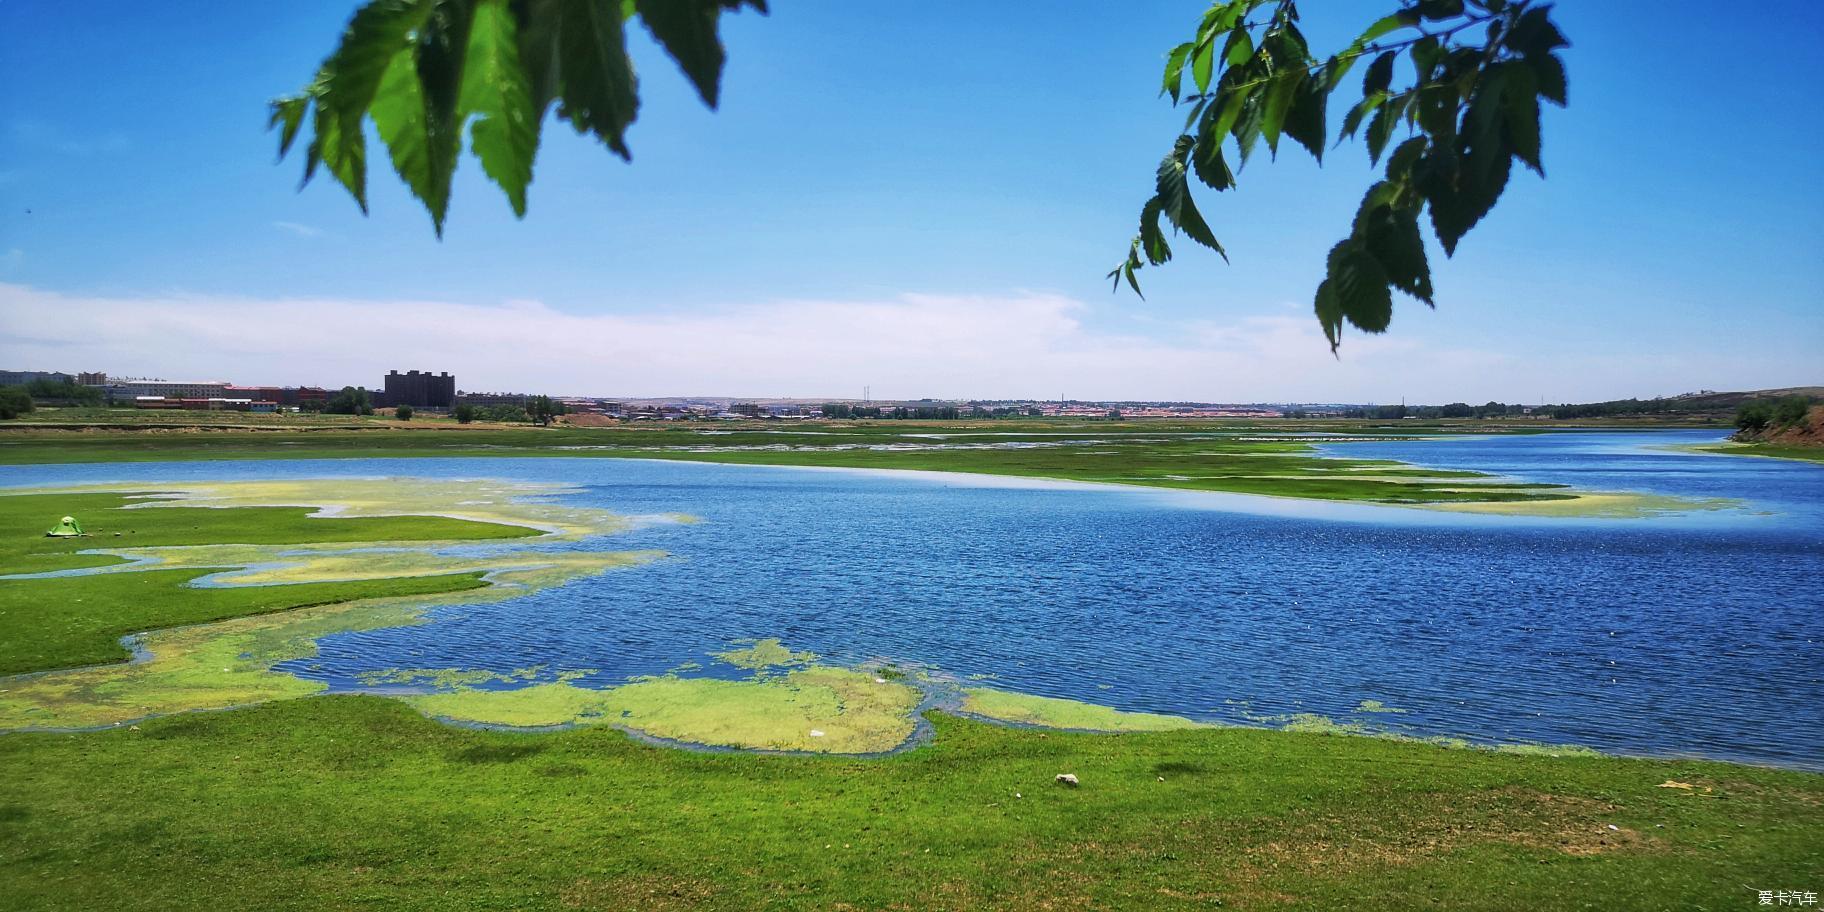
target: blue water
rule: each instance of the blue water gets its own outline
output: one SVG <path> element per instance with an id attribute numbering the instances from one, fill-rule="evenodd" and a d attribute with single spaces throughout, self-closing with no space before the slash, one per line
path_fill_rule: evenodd
<path id="1" fill-rule="evenodd" d="M 352 690 L 360 671 L 399 667 L 602 669 L 601 682 L 664 671 L 745 638 L 774 637 L 842 662 L 885 658 L 1019 691 L 1231 722 L 1310 712 L 1416 734 L 1580 744 L 1615 753 L 1705 756 L 1824 769 L 1824 466 L 1661 451 L 1661 444 L 1716 440 L 1715 432 L 1577 434 L 1326 445 L 1325 452 L 1486 471 L 1589 488 L 1742 499 L 1745 509 L 1636 520 L 1521 519 L 1215 495 L 898 474 L 607 459 L 398 459 L 3 467 L 0 484 L 348 476 L 493 477 L 578 484 L 573 501 L 632 514 L 689 512 L 702 524 L 653 526 L 611 539 L 613 548 L 663 548 L 672 558 L 496 604 L 443 609 L 431 624 L 326 637 L 319 657 L 285 669 Z M 1356 714 L 1361 700 L 1378 700 L 1404 714 Z"/>

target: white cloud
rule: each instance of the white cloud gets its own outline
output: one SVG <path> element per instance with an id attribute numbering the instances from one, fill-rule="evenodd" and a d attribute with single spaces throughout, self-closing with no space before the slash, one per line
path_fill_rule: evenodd
<path id="1" fill-rule="evenodd" d="M 1681 391 L 1684 386 L 1727 384 L 1677 359 L 1602 358 L 1601 362 L 1438 347 L 1411 333 L 1347 338 L 1341 360 L 1332 357 L 1312 317 L 1280 310 L 1227 322 L 1150 322 L 1145 335 L 1100 330 L 1087 304 L 1059 295 L 944 296 L 911 294 L 875 301 L 782 301 L 685 314 L 574 314 L 522 299 L 489 306 L 436 302 L 218 296 L 86 297 L 0 283 L 0 310 L 9 329 L 0 340 L 0 364 L 144 375 L 222 377 L 247 384 L 377 385 L 387 369 L 452 370 L 461 388 L 630 396 L 687 395 L 857 397 L 866 383 L 877 398 L 1000 397 L 1238 401 L 1515 401 L 1544 391 L 1566 400 Z M 1577 377 L 1578 389 L 1561 389 L 1565 377 Z"/>
<path id="2" fill-rule="evenodd" d="M 314 238 L 322 236 L 324 232 L 320 229 L 307 225 L 286 221 L 275 221 L 271 223 L 274 228 L 302 238 Z"/>

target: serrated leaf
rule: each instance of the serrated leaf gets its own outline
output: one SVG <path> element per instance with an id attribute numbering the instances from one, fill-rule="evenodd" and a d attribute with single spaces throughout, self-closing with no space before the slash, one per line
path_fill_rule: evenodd
<path id="1" fill-rule="evenodd" d="M 1224 47 L 1223 56 L 1228 66 L 1240 66 L 1246 63 L 1255 51 L 1250 34 L 1244 29 L 1237 28 L 1231 31 Z"/>
<path id="2" fill-rule="evenodd" d="M 1382 105 L 1387 97 L 1384 93 L 1377 93 L 1364 99 L 1355 105 L 1346 113 L 1338 139 L 1339 145 L 1344 139 L 1354 136 L 1358 130 L 1363 119 Z"/>
<path id="3" fill-rule="evenodd" d="M 475 117 L 470 128 L 471 145 L 485 172 L 506 194 L 517 217 L 526 213 L 526 195 L 539 142 L 540 121 L 534 108 L 530 84 L 519 58 L 518 29 L 507 0 L 483 0 L 476 8 L 460 101 L 461 117 Z"/>
<path id="4" fill-rule="evenodd" d="M 387 69 L 370 111 L 377 133 L 387 148 L 393 167 L 415 197 L 429 207 L 434 194 L 432 172 L 425 136 L 424 109 L 414 49 L 406 48 L 399 51 Z"/>
<path id="5" fill-rule="evenodd" d="M 1249 160 L 1261 132 L 1262 106 L 1259 94 L 1255 93 L 1247 97 L 1236 109 L 1230 132 L 1235 139 L 1242 166 Z"/>
<path id="6" fill-rule="evenodd" d="M 319 102 L 314 108 L 313 119 L 314 140 L 309 147 L 304 181 L 308 182 L 320 162 L 353 197 L 363 213 L 367 212 L 365 193 L 365 140 L 358 133 L 352 140 L 344 136 L 341 119 Z"/>
<path id="7" fill-rule="evenodd" d="M 1376 258 L 1370 254 L 1362 242 L 1351 239 L 1336 245 L 1329 258 L 1326 281 L 1334 298 L 1336 308 L 1344 319 L 1361 330 L 1372 333 L 1384 332 L 1391 321 L 1392 301 L 1387 275 Z"/>
<path id="8" fill-rule="evenodd" d="M 1417 17 L 1408 11 L 1404 10 L 1384 17 L 1371 24 L 1356 40 L 1351 46 L 1358 52 L 1372 42 L 1400 28 L 1413 24 Z"/>
<path id="9" fill-rule="evenodd" d="M 1195 45 L 1190 42 L 1185 42 L 1173 48 L 1168 54 L 1162 82 L 1161 95 L 1169 94 L 1175 104 L 1179 101 L 1182 89 L 1183 70 Z"/>
<path id="10" fill-rule="evenodd" d="M 1543 54 L 1530 56 L 1524 59 L 1534 74 L 1538 95 L 1561 107 L 1565 106 L 1568 102 L 1566 73 L 1562 60 L 1555 54 Z"/>
<path id="11" fill-rule="evenodd" d="M 1429 138 L 1420 134 L 1403 141 L 1388 158 L 1386 174 L 1389 181 L 1404 182 L 1410 177 L 1415 165 L 1428 146 Z"/>
<path id="12" fill-rule="evenodd" d="M 1143 206 L 1139 229 L 1139 242 L 1148 262 L 1155 266 L 1164 264 L 1170 260 L 1172 255 L 1158 222 L 1163 210 L 1163 204 L 1156 195 Z"/>
<path id="13" fill-rule="evenodd" d="M 624 139 L 625 131 L 638 114 L 637 80 L 627 55 L 621 10 L 613 0 L 561 0 L 562 23 L 558 31 L 558 63 L 561 74 L 561 114 L 580 132 L 592 133 L 624 160 L 632 157 Z"/>
<path id="14" fill-rule="evenodd" d="M 1464 11 L 1464 0 L 1419 0 L 1418 7 L 1419 14 L 1426 19 L 1437 21 L 1463 15 Z"/>
<path id="15" fill-rule="evenodd" d="M 1433 300 L 1430 272 L 1416 214 L 1412 210 L 1394 208 L 1384 204 L 1372 204 L 1376 194 L 1372 190 L 1369 195 L 1370 201 L 1357 216 L 1354 235 L 1362 241 L 1363 247 L 1379 263 L 1389 285 L 1432 306 Z"/>
<path id="16" fill-rule="evenodd" d="M 269 122 L 269 129 L 282 126 L 279 147 L 279 158 L 283 159 L 293 144 L 310 106 L 311 96 L 306 93 L 279 99 L 271 103 L 271 116 Z"/>
<path id="17" fill-rule="evenodd" d="M 1539 175 L 1544 177 L 1541 158 L 1540 113 L 1539 99 L 1533 71 L 1522 62 L 1510 62 L 1499 65 L 1506 70 L 1506 85 L 1503 94 L 1503 118 L 1507 139 L 1513 154 Z"/>
<path id="18" fill-rule="evenodd" d="M 1363 94 L 1364 98 L 1371 96 L 1378 92 L 1386 92 L 1391 84 L 1394 63 L 1398 55 L 1397 51 L 1387 51 L 1377 56 L 1368 68 L 1364 77 L 1364 85 Z"/>
<path id="19" fill-rule="evenodd" d="M 1302 81 L 1284 125 L 1284 132 L 1306 149 L 1321 163 L 1326 139 L 1326 111 L 1329 92 L 1327 85 L 1320 78 L 1309 78 Z"/>
<path id="20" fill-rule="evenodd" d="M 1549 19 L 1550 3 L 1528 9 L 1522 13 L 1507 34 L 1506 43 L 1515 50 L 1527 56 L 1543 55 L 1558 48 L 1568 46 L 1568 41 Z"/>
<path id="21" fill-rule="evenodd" d="M 1207 93 L 1213 75 L 1214 49 L 1213 41 L 1203 41 L 1196 46 L 1192 54 L 1192 69 L 1194 82 L 1199 92 Z"/>
<path id="22" fill-rule="evenodd" d="M 1220 142 L 1204 142 L 1200 138 L 1192 158 L 1195 173 L 1201 182 L 1217 191 L 1223 191 L 1234 187 L 1234 175 L 1226 162 Z"/>
<path id="23" fill-rule="evenodd" d="M 698 91 L 701 98 L 711 109 L 718 106 L 720 78 L 726 61 L 726 53 L 718 32 L 719 18 L 724 6 L 739 7 L 739 2 L 726 4 L 721 0 L 636 0 L 634 6 L 647 28 L 673 58 Z"/>
<path id="24" fill-rule="evenodd" d="M 1284 128 L 1286 118 L 1292 108 L 1294 100 L 1305 77 L 1305 73 L 1300 70 L 1291 70 L 1276 77 L 1267 84 L 1260 126 L 1261 131 L 1272 154 L 1276 156 L 1278 140 Z"/>
<path id="25" fill-rule="evenodd" d="M 447 213 L 450 186 L 462 147 L 462 119 L 459 107 L 471 31 L 479 0 L 434 0 L 431 12 L 418 34 L 417 69 L 423 102 L 424 142 L 429 169 L 428 196 L 422 198 L 432 217 L 435 230 L 439 236 Z"/>
<path id="26" fill-rule="evenodd" d="M 1319 283 L 1314 298 L 1314 310 L 1334 355 L 1339 346 L 1342 328 L 1342 315 L 1341 304 L 1335 294 L 1332 282 L 1327 278 Z"/>
<path id="27" fill-rule="evenodd" d="M 372 0 L 355 11 L 337 48 L 324 63 L 316 84 L 316 94 L 327 111 L 339 119 L 343 128 L 359 124 L 374 99 L 382 78 L 398 51 L 409 44 L 410 36 L 424 24 L 431 10 L 432 0 Z"/>
<path id="28" fill-rule="evenodd" d="M 1384 105 L 1376 110 L 1367 130 L 1366 141 L 1372 163 L 1378 164 L 1381 155 L 1392 134 L 1394 128 L 1398 121 L 1396 106 Z"/>
<path id="29" fill-rule="evenodd" d="M 1187 164 L 1195 141 L 1191 136 L 1180 136 L 1173 149 L 1161 162 L 1157 170 L 1155 199 L 1159 202 L 1161 211 L 1174 226 L 1195 241 L 1217 252 L 1226 259 L 1226 253 L 1199 212 L 1189 188 Z"/>

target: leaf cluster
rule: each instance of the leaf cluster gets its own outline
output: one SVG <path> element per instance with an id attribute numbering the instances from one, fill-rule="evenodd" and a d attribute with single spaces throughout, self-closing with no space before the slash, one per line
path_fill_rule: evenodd
<path id="1" fill-rule="evenodd" d="M 1109 274 L 1117 290 L 1124 281 L 1139 294 L 1138 271 L 1172 259 L 1166 227 L 1228 258 L 1191 194 L 1192 179 L 1215 192 L 1233 189 L 1238 173 L 1263 144 L 1273 158 L 1286 138 L 1321 162 L 1329 140 L 1329 100 L 1358 62 L 1365 59 L 1360 98 L 1343 114 L 1337 145 L 1363 132 L 1371 162 L 1386 160 L 1385 177 L 1368 188 L 1347 237 L 1331 249 L 1313 307 L 1334 352 L 1345 322 L 1367 332 L 1384 332 L 1390 323 L 1395 290 L 1431 305 L 1435 302 L 1420 220 L 1426 216 L 1447 257 L 1502 196 L 1515 160 L 1542 175 L 1539 103 L 1566 104 L 1566 74 L 1558 50 L 1569 45 L 1550 18 L 1551 4 L 1522 0 L 1405 0 L 1397 11 L 1372 23 L 1343 50 L 1320 60 L 1300 33 L 1297 0 L 1218 0 L 1203 14 L 1194 37 L 1168 52 L 1161 94 L 1190 109 L 1183 130 L 1157 169 L 1154 194 L 1142 207 L 1139 230 L 1122 261 Z M 1410 73 L 1410 81 L 1395 85 L 1399 71 Z M 1195 92 L 1186 92 L 1187 73 Z"/>
<path id="2" fill-rule="evenodd" d="M 625 160 L 632 156 L 624 135 L 639 111 L 638 81 L 626 47 L 627 24 L 637 17 L 678 64 L 708 106 L 716 107 L 725 55 L 718 31 L 721 12 L 749 6 L 765 14 L 767 0 L 369 0 L 352 17 L 337 47 L 302 92 L 272 102 L 270 126 L 279 131 L 279 157 L 284 158 L 306 130 L 304 184 L 323 168 L 367 211 L 366 125 L 370 120 L 398 174 L 427 209 L 440 236 L 447 211 L 451 184 L 467 130 L 469 145 L 488 177 L 502 188 L 517 216 L 525 214 L 527 189 L 547 112 L 555 105 L 557 117 L 582 135 L 592 135 Z"/>

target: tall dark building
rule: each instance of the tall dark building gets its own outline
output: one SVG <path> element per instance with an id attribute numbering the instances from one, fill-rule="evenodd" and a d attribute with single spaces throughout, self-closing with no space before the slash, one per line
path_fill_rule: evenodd
<path id="1" fill-rule="evenodd" d="M 447 372 L 436 374 L 414 370 L 403 373 L 395 370 L 389 372 L 385 379 L 385 404 L 390 406 L 409 405 L 419 408 L 447 409 L 452 407 L 455 396 L 454 376 Z"/>

